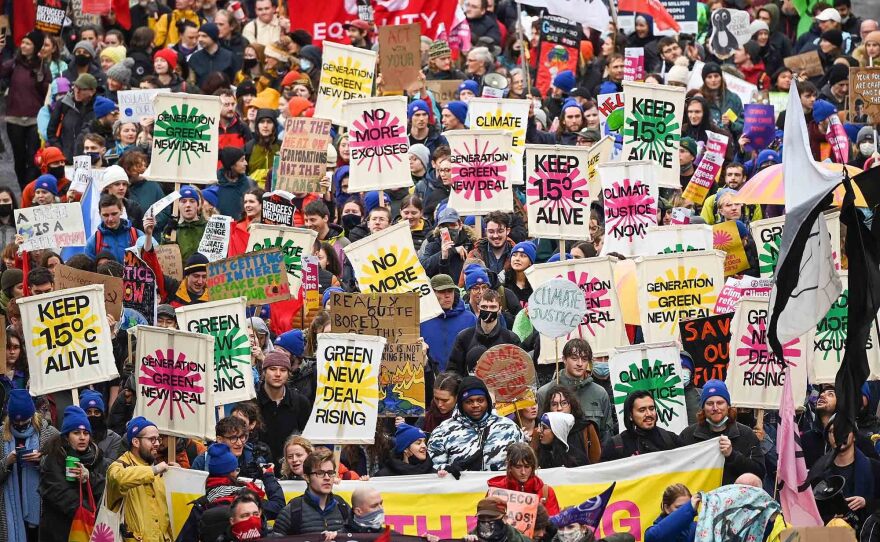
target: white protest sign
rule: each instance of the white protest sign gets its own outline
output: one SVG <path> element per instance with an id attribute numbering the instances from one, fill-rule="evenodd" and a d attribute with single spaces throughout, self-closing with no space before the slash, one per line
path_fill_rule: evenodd
<path id="1" fill-rule="evenodd" d="M 155 89 L 145 89 L 123 90 L 117 91 L 117 95 L 119 111 L 119 120 L 123 122 L 139 122 L 142 117 L 148 117 L 154 120 L 156 116 L 153 104 L 153 98 L 158 94 L 171 92 L 171 88 L 159 88 Z"/>
<path id="2" fill-rule="evenodd" d="M 623 137 L 623 146 L 620 158 L 626 162 L 641 160 L 648 160 L 654 163 L 658 169 L 657 181 L 666 186 L 680 188 L 679 144 L 681 135 L 681 119 L 684 113 L 685 89 L 645 83 L 624 82 L 625 114 L 624 124 L 621 133 Z"/>
<path id="3" fill-rule="evenodd" d="M 220 99 L 216 96 L 206 96 L 183 93 L 162 93 L 154 96 L 153 104 L 156 114 L 150 167 L 143 177 L 155 180 L 195 184 L 215 184 L 217 180 L 220 110 Z"/>
<path id="4" fill-rule="evenodd" d="M 511 136 L 511 154 L 509 180 L 516 185 L 523 184 L 523 160 L 525 148 L 525 134 L 528 120 L 529 108 L 529 103 L 525 100 L 478 97 L 471 99 L 468 103 L 468 126 L 473 130 L 507 131 Z"/>
<path id="5" fill-rule="evenodd" d="M 706 250 L 713 250 L 713 231 L 711 226 L 704 224 L 686 224 L 686 225 L 652 226 L 648 228 L 646 236 L 637 242 L 635 246 L 635 254 L 646 255 L 678 253 Z"/>
<path id="6" fill-rule="evenodd" d="M 606 255 L 613 252 L 628 256 L 635 255 L 635 246 L 647 235 L 648 227 L 657 225 L 659 194 L 659 188 L 655 178 L 655 169 L 652 163 L 647 161 L 636 161 L 632 162 L 613 162 L 599 165 L 599 171 L 604 201 L 605 227 L 605 237 L 601 254 Z"/>
<path id="7" fill-rule="evenodd" d="M 722 60 L 730 57 L 750 39 L 753 33 L 750 26 L 751 18 L 749 12 L 733 9 L 722 8 L 711 12 L 711 22 L 712 34 L 709 40 L 709 47 L 713 54 Z"/>
<path id="8" fill-rule="evenodd" d="M 371 97 L 377 57 L 376 52 L 351 46 L 325 41 L 323 47 L 321 72 L 316 101 L 314 117 L 329 119 L 338 125 L 346 125 L 342 106 L 346 100 Z"/>
<path id="9" fill-rule="evenodd" d="M 514 207 L 512 185 L 510 181 L 513 167 L 509 133 L 498 131 L 455 130 L 446 134 L 451 149 L 452 183 L 448 206 L 463 215 L 485 215 L 495 211 L 512 211 Z"/>
<path id="10" fill-rule="evenodd" d="M 179 191 L 174 191 L 155 202 L 147 209 L 144 215 L 145 217 L 154 217 L 181 197 Z"/>
<path id="11" fill-rule="evenodd" d="M 590 240 L 589 227 L 591 194 L 589 190 L 589 163 L 590 150 L 569 146 L 527 145 L 525 155 L 526 169 L 526 198 L 528 218 L 528 229 L 531 236 L 538 238 L 568 239 L 573 240 Z"/>
<path id="12" fill-rule="evenodd" d="M 207 257 L 210 262 L 212 262 L 226 258 L 228 251 L 230 239 L 232 218 L 224 215 L 216 215 L 211 217 L 206 225 L 197 251 Z"/>
<path id="13" fill-rule="evenodd" d="M 25 239 L 19 248 L 26 251 L 82 246 L 86 245 L 86 238 L 81 205 L 77 203 L 59 203 L 57 204 L 43 205 L 14 210 L 14 216 L 16 233 Z"/>
<path id="14" fill-rule="evenodd" d="M 409 164 L 409 139 L 407 129 L 407 101 L 405 96 L 392 96 L 347 100 L 343 105 L 343 112 L 348 128 L 350 152 L 350 171 L 348 193 L 356 193 L 374 190 L 386 190 L 405 187 L 412 187 L 413 182 Z"/>
<path id="15" fill-rule="evenodd" d="M 73 174 L 71 183 L 69 189 L 69 191 L 84 193 L 91 179 L 92 168 L 91 167 L 91 157 L 88 155 L 82 155 L 73 157 Z"/>
<path id="16" fill-rule="evenodd" d="M 583 292 L 578 285 L 564 278 L 554 278 L 537 287 L 529 298 L 529 316 L 532 324 L 539 333 L 548 337 L 557 338 L 567 335 L 579 326 L 587 312 L 587 308 Z"/>

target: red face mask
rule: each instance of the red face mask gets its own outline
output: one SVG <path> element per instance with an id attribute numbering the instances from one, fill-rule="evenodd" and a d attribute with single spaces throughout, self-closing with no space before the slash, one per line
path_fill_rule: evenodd
<path id="1" fill-rule="evenodd" d="M 262 522 L 260 516 L 253 516 L 245 520 L 231 525 L 231 532 L 234 538 L 241 541 L 246 540 L 251 540 L 259 538 L 262 536 L 261 530 L 262 526 Z"/>

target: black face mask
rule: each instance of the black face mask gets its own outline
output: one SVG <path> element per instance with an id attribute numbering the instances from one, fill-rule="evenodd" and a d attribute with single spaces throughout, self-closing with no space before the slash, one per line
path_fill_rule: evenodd
<path id="1" fill-rule="evenodd" d="M 92 429 L 92 435 L 96 437 L 102 437 L 95 440 L 103 440 L 103 437 L 106 437 L 106 421 L 103 416 L 88 416 L 89 423 Z"/>
<path id="2" fill-rule="evenodd" d="M 87 153 L 90 157 L 92 165 L 97 165 L 100 161 L 102 157 L 103 156 L 99 153 L 95 152 L 90 152 L 92 153 Z"/>
<path id="3" fill-rule="evenodd" d="M 59 166 L 57 167 L 51 167 L 47 169 L 47 172 L 52 175 L 58 180 L 65 178 L 65 166 Z"/>
<path id="4" fill-rule="evenodd" d="M 492 542 L 502 540 L 505 534 L 504 523 L 502 519 L 488 520 L 482 520 L 478 521 L 477 532 L 478 537 L 480 540 Z"/>
<path id="5" fill-rule="evenodd" d="M 497 320 L 499 312 L 480 309 L 479 317 L 482 322 L 487 323 L 491 323 Z"/>
<path id="6" fill-rule="evenodd" d="M 257 66 L 258 64 L 258 59 L 254 58 L 252 59 L 244 59 L 243 62 L 243 69 L 246 70 L 250 70 Z"/>
<path id="7" fill-rule="evenodd" d="M 362 219 L 359 215 L 351 214 L 342 216 L 342 224 L 345 230 L 349 231 L 356 226 L 361 223 Z"/>
<path id="8" fill-rule="evenodd" d="M 75 62 L 77 66 L 83 67 L 88 66 L 91 62 L 91 57 L 86 55 L 75 55 Z"/>
<path id="9" fill-rule="evenodd" d="M 10 202 L 10 204 L 0 204 L 0 217 L 9 217 L 13 215 L 13 206 Z"/>

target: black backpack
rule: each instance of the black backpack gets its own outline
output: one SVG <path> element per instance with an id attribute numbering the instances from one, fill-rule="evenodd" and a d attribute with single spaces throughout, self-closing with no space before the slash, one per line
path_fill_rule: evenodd
<path id="1" fill-rule="evenodd" d="M 230 504 L 222 504 L 204 510 L 199 521 L 199 540 L 203 542 L 214 542 L 225 534 L 230 524 L 229 520 L 230 516 Z"/>

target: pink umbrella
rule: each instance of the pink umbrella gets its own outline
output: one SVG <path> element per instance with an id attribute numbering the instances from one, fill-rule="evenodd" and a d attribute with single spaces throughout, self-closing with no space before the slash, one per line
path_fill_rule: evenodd
<path id="1" fill-rule="evenodd" d="M 783 164 L 775 164 L 755 174 L 738 192 L 734 199 L 736 203 L 755 204 L 766 204 L 785 205 L 785 195 L 783 177 Z M 842 203 L 845 188 L 841 185 L 834 190 L 834 204 L 839 207 Z M 856 206 L 868 207 L 859 187 L 853 184 L 856 194 Z M 843 165 L 834 163 L 819 163 L 820 167 L 833 171 L 842 172 Z M 851 178 L 863 171 L 859 168 L 847 165 L 847 170 Z"/>

